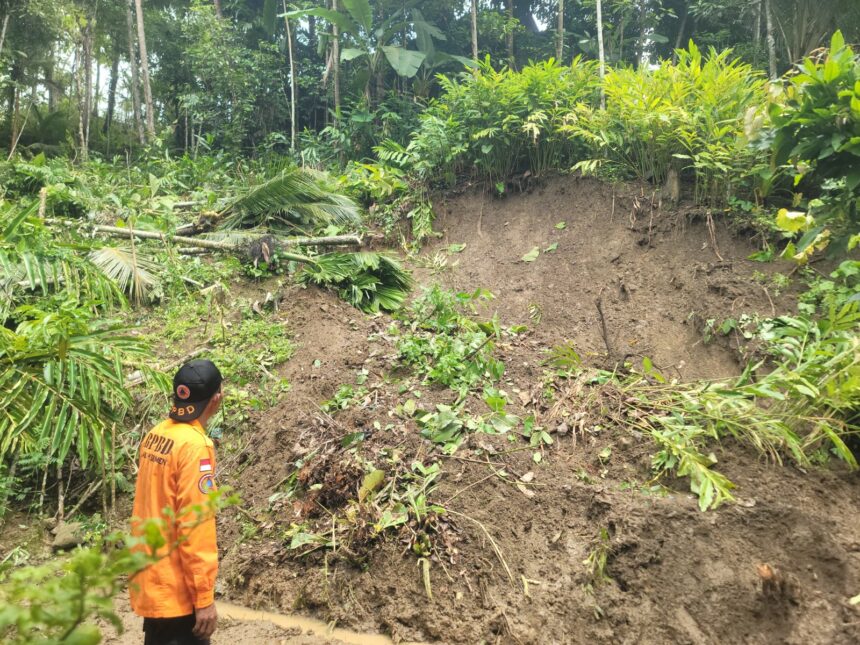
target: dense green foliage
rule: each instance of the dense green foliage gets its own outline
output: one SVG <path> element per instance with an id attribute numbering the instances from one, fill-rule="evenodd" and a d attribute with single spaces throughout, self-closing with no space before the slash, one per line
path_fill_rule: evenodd
<path id="1" fill-rule="evenodd" d="M 739 379 L 671 384 L 646 360 L 611 373 L 587 367 L 571 344 L 557 347 L 546 363 L 547 383 L 577 381 L 583 408 L 654 440 L 653 475 L 687 477 L 703 511 L 731 500 L 733 484 L 720 472 L 710 446 L 719 441 L 744 442 L 771 459 L 808 467 L 835 458 L 857 468 L 850 442 L 860 431 L 859 264 L 850 254 L 860 239 L 860 56 L 845 42 L 860 39 L 860 5 L 852 1 L 604 0 L 605 75 L 596 59 L 594 1 L 567 2 L 563 31 L 555 28 L 559 2 L 479 2 L 477 56 L 470 50 L 470 16 L 466 4 L 344 0 L 337 11 L 308 2 L 175 0 L 144 2 L 141 16 L 124 0 L 0 0 L 0 87 L 8 98 L 0 108 L 0 137 L 9 152 L 0 172 L 0 514 L 10 504 L 31 508 L 56 495 L 60 511 L 67 480 L 122 481 L 124 457 L 114 432 L 147 422 L 147 405 L 164 408 L 165 377 L 151 371 L 153 344 L 181 340 L 204 319 L 202 337 L 235 387 L 226 408 L 271 405 L 290 385 L 271 371 L 294 351 L 286 328 L 275 316 L 277 298 L 246 304 L 227 335 L 230 281 L 238 275 L 329 287 L 350 304 L 370 314 L 401 311 L 386 332 L 396 337 L 397 362 L 416 382 L 453 393 L 454 401 L 421 409 L 420 391 L 390 413 L 418 425 L 424 438 L 451 455 L 471 433 L 505 434 L 526 444 L 537 464 L 554 439 L 531 418 L 510 415 L 494 343 L 517 330 L 502 330 L 497 320 L 476 321 L 477 305 L 488 293 L 457 294 L 431 287 L 403 309 L 414 282 L 393 254 L 327 252 L 283 245 L 254 256 L 247 247 L 263 235 L 335 235 L 375 225 L 410 250 L 433 233 L 432 194 L 469 181 L 501 198 L 556 173 L 594 174 L 607 180 L 632 179 L 673 200 L 670 182 L 679 177 L 703 212 L 759 227 L 767 245 L 785 244 L 783 256 L 804 264 L 825 249 L 839 261 L 828 274 L 800 271 L 810 282 L 798 315 L 723 321 L 718 330 L 744 335 L 759 350 Z M 108 619 L 117 576 L 144 564 L 131 550 L 81 550 L 67 564 L 0 574 L 0 637 L 25 643 L 36 633 L 47 642 L 96 642 L 98 635 L 80 623 L 95 614 Z M 432 525 L 446 510 L 427 501 L 441 471 L 438 463 L 401 464 L 397 455 L 389 458 L 393 480 L 367 462 L 359 498 L 331 522 L 331 536 L 296 523 L 280 537 L 302 554 L 358 534 L 370 540 L 396 527 L 422 562 L 428 596 Z M 229 262 L 192 259 L 171 238 L 184 227 L 240 257 Z M 331 415 L 364 399 L 366 373 L 323 405 Z M 147 232 L 156 239 L 106 241 L 104 226 Z M 768 52 L 762 7 L 770 6 L 780 27 Z M 131 331 L 147 314 L 164 325 L 143 337 Z M 265 395 L 248 393 L 261 369 L 267 378 Z M 345 436 L 343 447 L 356 451 L 365 434 Z M 607 556 L 588 565 L 598 580 Z M 285 495 L 303 492 L 294 474 Z M 828 51 L 814 51 L 835 31 Z"/>
<path id="2" fill-rule="evenodd" d="M 367 313 L 388 312 L 397 311 L 413 286 L 413 280 L 396 259 L 388 255 L 368 252 L 357 253 L 329 253 L 315 257 L 313 264 L 306 265 L 298 278 L 305 283 L 331 287 L 347 302 Z"/>
<path id="3" fill-rule="evenodd" d="M 335 12 L 329 3 L 271 0 L 241 2 L 202 0 L 142 1 L 141 34 L 134 8 L 127 0 L 4 0 L 0 5 L 0 24 L 8 17 L 0 59 L 0 85 L 8 98 L 1 105 L 0 141 L 27 151 L 72 152 L 86 159 L 90 150 L 106 154 L 159 142 L 197 155 L 218 148 L 240 152 L 256 148 L 283 151 L 292 146 L 292 128 L 307 143 L 319 136 L 340 148 L 340 161 L 368 152 L 380 130 L 404 144 L 416 113 L 414 99 L 419 103 L 440 93 L 437 73 L 456 73 L 472 56 L 469 2 L 447 0 L 431 3 L 359 0 L 341 3 Z M 603 0 L 603 26 L 607 62 L 614 67 L 642 67 L 673 56 L 673 50 L 693 38 L 702 48 L 733 49 L 745 62 L 765 70 L 772 63 L 780 73 L 824 43 L 829 34 L 841 27 L 849 42 L 860 40 L 860 9 L 853 0 L 771 0 L 773 48 L 768 50 L 764 3 L 745 0 Z M 563 66 L 578 56 L 597 59 L 595 0 L 565 1 L 562 28 L 559 32 L 557 0 L 512 0 L 510 10 L 499 0 L 478 0 L 476 21 L 477 61 L 489 56 L 499 70 L 504 63 L 516 69 L 553 57 Z M 147 70 L 141 59 L 142 39 L 146 46 Z"/>
<path id="4" fill-rule="evenodd" d="M 860 53 L 855 54 L 851 47 L 845 45 L 843 35 L 837 31 L 823 63 L 806 59 L 800 67 L 800 73 L 791 77 L 783 100 L 773 103 L 770 109 L 774 132 L 774 163 L 788 164 L 807 214 L 783 214 L 784 227 L 790 232 L 801 231 L 805 234 L 788 254 L 805 260 L 815 249 L 830 245 L 839 253 L 857 246 L 860 241 Z"/>

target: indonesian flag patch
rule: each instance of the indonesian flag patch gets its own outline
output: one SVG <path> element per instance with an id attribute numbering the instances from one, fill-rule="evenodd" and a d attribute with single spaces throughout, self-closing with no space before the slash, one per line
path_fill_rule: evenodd
<path id="1" fill-rule="evenodd" d="M 211 461 L 208 459 L 200 459 L 199 470 L 201 472 L 211 472 L 212 468 Z"/>

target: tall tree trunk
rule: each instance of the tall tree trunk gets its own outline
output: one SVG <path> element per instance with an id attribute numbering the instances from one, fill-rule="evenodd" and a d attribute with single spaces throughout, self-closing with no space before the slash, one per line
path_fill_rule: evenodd
<path id="1" fill-rule="evenodd" d="M 316 52 L 317 48 L 317 41 L 316 18 L 315 16 L 307 16 L 308 24 L 308 40 L 309 50 L 312 52 Z"/>
<path id="2" fill-rule="evenodd" d="M 336 122 L 339 122 L 340 118 L 341 97 L 340 96 L 340 81 L 339 77 L 340 69 L 340 64 L 339 31 L 337 25 L 333 23 L 332 28 L 333 37 L 332 44 L 332 62 L 334 90 L 335 116 Z M 337 0 L 332 0 L 332 11 L 338 11 L 338 4 Z"/>
<path id="3" fill-rule="evenodd" d="M 673 54 L 673 61 L 677 62 L 678 59 L 677 52 L 684 44 L 684 36 L 688 19 L 689 12 L 687 2 L 684 3 L 683 15 L 676 38 Z"/>
<path id="4" fill-rule="evenodd" d="M 127 34 L 131 84 L 131 91 L 134 119 L 138 135 L 139 142 L 145 145 L 145 135 L 142 120 L 139 87 L 138 58 L 136 53 L 133 11 L 134 11 L 134 0 L 128 0 L 127 9 Z"/>
<path id="5" fill-rule="evenodd" d="M 78 108 L 78 147 L 80 160 L 84 162 L 88 161 L 88 152 L 86 132 L 86 121 L 88 114 L 85 102 L 85 90 L 86 82 L 84 78 L 84 68 L 86 57 L 84 50 L 85 46 L 83 40 L 76 46 L 75 59 L 75 90 L 74 94 Z"/>
<path id="6" fill-rule="evenodd" d="M 17 82 L 13 81 L 10 88 L 11 93 L 10 108 L 10 145 L 9 143 L 10 154 L 14 151 L 18 138 L 18 130 L 20 115 L 20 95 Z"/>
<path id="7" fill-rule="evenodd" d="M 48 93 L 48 107 L 50 113 L 56 111 L 58 104 L 58 90 L 57 85 L 54 79 L 54 72 L 55 66 L 53 48 L 49 59 L 45 66 L 44 71 L 45 79 L 45 83 Z"/>
<path id="8" fill-rule="evenodd" d="M 93 54 L 91 44 L 90 49 L 91 68 L 94 63 L 96 71 L 95 79 L 94 92 L 91 109 L 92 119 L 98 119 L 99 106 L 101 98 L 101 66 L 98 60 L 98 56 Z"/>
<path id="9" fill-rule="evenodd" d="M 81 145 L 82 157 L 84 161 L 88 161 L 89 137 L 92 109 L 92 77 L 93 47 L 94 35 L 92 29 L 92 21 L 89 19 L 82 35 L 82 57 L 84 86 L 82 92 L 80 105 L 82 122 Z"/>
<path id="10" fill-rule="evenodd" d="M 106 137 L 109 133 L 114 115 L 116 100 L 116 93 L 119 73 L 120 51 L 119 47 L 114 46 L 113 53 L 113 57 L 108 92 L 108 101 L 102 131 Z"/>
<path id="11" fill-rule="evenodd" d="M 558 0 L 558 13 L 557 36 L 556 59 L 560 64 L 562 62 L 564 53 L 564 37 L 565 33 L 564 26 L 564 0 Z"/>
<path id="12" fill-rule="evenodd" d="M 637 46 L 637 62 L 636 60 L 637 69 L 642 67 L 644 63 L 645 51 L 645 44 L 647 36 L 646 17 L 647 16 L 648 0 L 639 0 L 640 5 L 639 20 L 639 27 L 640 31 Z"/>
<path id="13" fill-rule="evenodd" d="M 478 61 L 478 42 L 477 19 L 477 0 L 471 0 L 470 6 L 471 20 L 471 38 L 472 54 L 473 60 Z"/>
<path id="14" fill-rule="evenodd" d="M 3 20 L 2 30 L 0 30 L 0 54 L 2 54 L 4 44 L 8 26 L 11 14 L 7 13 Z"/>
<path id="15" fill-rule="evenodd" d="M 763 0 L 758 0 L 756 7 L 756 15 L 755 28 L 753 36 L 753 43 L 757 51 L 761 41 L 762 13 L 762 8 Z"/>
<path id="16" fill-rule="evenodd" d="M 764 4 L 766 21 L 769 68 L 770 79 L 774 81 L 778 78 L 776 50 L 774 32 L 774 28 L 771 9 L 771 4 L 770 0 L 764 0 Z"/>
<path id="17" fill-rule="evenodd" d="M 137 34 L 140 53 L 140 65 L 144 90 L 144 96 L 146 107 L 146 130 L 148 139 L 152 140 L 155 136 L 154 115 L 154 111 L 149 72 L 147 48 L 146 43 L 142 0 L 135 0 L 135 5 L 137 21 Z"/>
<path id="18" fill-rule="evenodd" d="M 605 109 L 605 93 L 603 85 L 605 74 L 605 57 L 603 31 L 602 0 L 596 0 L 596 14 L 598 45 L 599 67 L 599 74 L 601 86 L 600 89 L 600 99 L 601 109 Z"/>
<path id="19" fill-rule="evenodd" d="M 514 40 L 513 25 L 514 7 L 513 0 L 506 0 L 506 44 L 508 64 L 511 69 L 514 69 L 515 65 L 514 46 Z"/>
<path id="20" fill-rule="evenodd" d="M 282 0 L 287 41 L 290 71 L 291 99 L 291 104 L 290 108 L 291 116 L 291 150 L 295 150 L 296 138 L 296 83 L 295 64 L 293 50 L 293 44 L 291 32 L 291 27 L 287 15 L 287 9 L 286 0 Z"/>
<path id="21" fill-rule="evenodd" d="M 221 4 L 221 0 L 214 0 L 214 4 L 216 16 L 219 18 L 223 18 L 223 16 Z"/>

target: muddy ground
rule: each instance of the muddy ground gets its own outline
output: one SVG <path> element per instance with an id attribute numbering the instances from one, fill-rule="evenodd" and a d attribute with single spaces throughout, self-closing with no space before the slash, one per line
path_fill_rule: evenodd
<path id="1" fill-rule="evenodd" d="M 229 510 L 221 520 L 223 594 L 232 601 L 291 613 L 302 612 L 360 630 L 385 632 L 401 639 L 448 643 L 860 643 L 860 614 L 847 600 L 860 592 L 860 523 L 856 511 L 859 478 L 838 468 L 805 473 L 766 462 L 746 447 L 727 443 L 715 449 L 720 469 L 738 485 L 738 503 L 702 514 L 685 481 L 665 481 L 663 489 L 650 481 L 651 443 L 623 427 L 604 427 L 593 417 L 576 432 L 560 426 L 578 412 L 567 408 L 550 427 L 556 439 L 536 466 L 531 452 L 498 436 L 474 438 L 448 459 L 419 437 L 415 425 L 390 414 L 417 388 L 428 402 L 450 402 L 454 396 L 397 375 L 387 317 L 368 318 L 323 292 L 294 288 L 285 293 L 282 317 L 294 334 L 299 349 L 282 370 L 293 386 L 279 406 L 256 416 L 245 448 L 222 460 L 222 480 L 238 488 L 249 508 L 257 509 L 260 531 L 242 539 L 249 520 Z M 561 177 L 531 192 L 499 200 L 468 191 L 437 202 L 437 228 L 443 236 L 426 247 L 415 272 L 424 285 L 437 281 L 457 290 L 489 289 L 495 296 L 486 313 L 497 312 L 503 325 L 525 324 L 529 332 L 499 342 L 495 353 L 508 366 L 502 384 L 512 395 L 514 414 L 540 413 L 533 394 L 542 380 L 544 351 L 564 340 L 572 340 L 587 363 L 607 367 L 648 357 L 669 378 L 727 377 L 738 373 L 741 361 L 736 338 L 703 342 L 704 321 L 757 313 L 764 315 L 794 311 L 791 293 L 779 293 L 769 275 L 789 268 L 747 261 L 754 248 L 744 237 L 730 233 L 718 216 L 711 227 L 704 212 L 635 206 L 638 189 Z M 365 457 L 381 459 L 392 444 L 415 460 L 442 462 L 444 474 L 431 498 L 455 512 L 443 526 L 448 548 L 431 566 L 433 600 L 428 600 L 415 556 L 396 539 L 375 541 L 361 554 L 312 555 L 296 560 L 278 535 L 302 514 L 288 505 L 269 512 L 269 498 L 302 457 L 359 429 L 367 433 Z M 359 370 L 367 370 L 369 395 L 359 405 L 329 417 L 317 407 L 344 383 L 354 383 Z M 583 562 L 601 543 L 607 548 L 606 581 L 594 581 Z M 761 565 L 777 568 L 784 583 L 776 594 L 762 594 Z M 531 485 L 519 488 L 492 473 L 501 469 L 520 477 L 532 472 Z M 542 251 L 534 263 L 520 260 L 535 246 Z M 374 421 L 394 426 L 386 432 L 374 429 Z M 466 244 L 461 252 L 449 253 L 451 244 Z"/>
<path id="2" fill-rule="evenodd" d="M 455 400 L 451 390 L 431 387 L 397 366 L 390 316 L 368 317 L 323 290 L 279 286 L 277 280 L 231 286 L 231 296 L 252 301 L 275 291 L 281 302 L 273 318 L 288 328 L 296 347 L 293 357 L 273 370 L 292 384 L 275 408 L 253 413 L 242 434 L 232 432 L 229 417 L 219 457 L 219 480 L 240 492 L 245 512 L 229 509 L 218 519 L 222 564 L 218 590 L 220 600 L 281 613 L 306 615 L 360 632 L 389 634 L 394 640 L 448 643 L 860 643 L 860 610 L 847 601 L 860 592 L 860 521 L 856 511 L 860 478 L 835 464 L 808 472 L 763 460 L 748 447 L 728 442 L 714 448 L 718 468 L 737 485 L 736 503 L 702 514 L 686 480 L 653 482 L 650 467 L 654 444 L 628 427 L 606 422 L 598 407 L 583 408 L 576 384 L 549 383 L 544 362 L 548 349 L 571 340 L 587 365 L 610 369 L 648 359 L 669 379 L 721 378 L 739 374 L 747 348 L 735 333 L 704 342 L 706 321 L 794 312 L 794 295 L 778 278 L 792 267 L 746 260 L 756 248 L 745 233 L 730 232 L 721 218 L 690 208 L 652 208 L 639 189 L 564 176 L 502 200 L 468 190 L 436 200 L 438 237 L 411 263 L 420 286 L 439 283 L 454 290 L 488 289 L 495 297 L 476 314 L 483 319 L 497 313 L 503 328 L 523 324 L 528 330 L 498 339 L 494 354 L 507 366 L 500 385 L 512 400 L 508 411 L 523 417 L 532 413 L 554 438 L 536 463 L 533 448 L 503 436 L 474 434 L 450 457 L 422 438 L 414 421 L 394 411 L 420 392 L 423 407 Z M 355 495 L 362 472 L 351 460 L 356 456 L 395 477 L 409 462 L 440 463 L 443 473 L 430 499 L 451 511 L 432 520 L 438 549 L 429 561 L 433 600 L 428 598 L 418 558 L 395 531 L 380 539 L 362 538 L 333 552 L 318 550 L 298 559 L 284 536 L 295 523 L 327 521 L 307 503 L 271 499 L 303 458 L 312 464 L 301 476 L 323 483 L 324 503 L 339 513 Z M 263 622 L 226 621 L 213 643 L 302 643 L 337 642 Z M 327 415 L 319 407 L 343 385 L 363 380 L 367 393 L 347 409 Z M 140 625 L 122 602 L 121 609 L 128 633 L 113 643 L 138 643 Z M 606 556 L 605 576 L 590 575 L 585 561 L 598 552 Z M 341 439 L 360 430 L 366 437 L 359 451 L 346 454 Z M 764 564 L 779 571 L 779 588 L 762 587 Z M 472 395 L 466 408 L 478 411 L 482 402 Z M 536 247 L 540 253 L 532 263 L 521 259 Z M 197 344 L 192 330 L 183 351 Z M 541 396 L 552 388 L 552 406 Z"/>

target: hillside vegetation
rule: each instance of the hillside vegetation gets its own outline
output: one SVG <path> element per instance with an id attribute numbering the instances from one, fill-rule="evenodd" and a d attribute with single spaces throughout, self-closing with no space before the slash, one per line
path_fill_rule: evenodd
<path id="1" fill-rule="evenodd" d="M 544 54 L 527 63 L 494 51 L 469 58 L 416 6 L 387 14 L 366 2 L 344 2 L 341 9 L 263 3 L 264 18 L 251 20 L 242 4 L 190 2 L 179 38 L 196 66 L 170 116 L 165 98 L 158 131 L 136 104 L 113 141 L 97 98 L 52 136 L 52 122 L 71 119 L 72 103 L 45 115 L 36 97 L 25 117 L 20 108 L 28 66 L 0 46 L 10 63 L 9 154 L 0 165 L 0 518 L 0 637 L 4 642 L 97 643 L 106 621 L 123 624 L 112 608 L 125 576 L 148 564 L 120 532 L 133 488 L 138 440 L 167 410 L 170 375 L 188 356 L 212 358 L 226 377 L 226 403 L 212 433 L 219 441 L 220 526 L 225 597 L 304 610 L 392 637 L 450 642 L 570 642 L 573 626 L 594 642 L 615 642 L 627 623 L 632 639 L 765 642 L 783 616 L 795 617 L 786 639 L 839 642 L 855 639 L 860 588 L 851 497 L 857 491 L 860 415 L 860 56 L 840 32 L 780 78 L 767 79 L 758 53 L 696 46 L 662 50 L 664 13 L 655 12 L 635 62 L 623 58 L 624 37 L 607 28 L 608 65 L 583 46 L 576 56 L 547 56 L 548 43 L 517 31 L 514 13 L 483 12 L 482 33 L 516 34 L 522 50 Z M 331 74 L 355 74 L 353 94 L 317 129 L 307 115 L 326 111 L 300 103 L 307 130 L 298 134 L 273 88 L 310 90 L 311 75 L 286 85 L 271 76 L 295 45 L 247 47 L 238 24 L 274 38 L 280 22 L 311 65 L 310 24 L 338 29 L 315 33 Z M 0 16 L 72 35 L 77 92 L 88 97 L 96 20 L 85 2 L 52 9 L 32 0 L 19 12 L 0 2 Z M 81 534 L 71 556 L 41 554 L 41 528 L 75 521 Z M 107 2 L 104 20 L 131 36 L 133 9 Z M 159 32 L 158 80 L 168 79 L 167 38 Z M 150 27 L 170 32 L 170 14 L 149 9 Z M 561 13 L 558 34 L 562 55 L 575 28 Z M 702 21 L 715 19 L 701 3 L 681 3 Z M 690 601 L 699 568 L 709 595 Z M 158 525 L 151 526 L 146 542 L 164 547 Z M 14 526 L 31 526 L 32 540 L 19 542 Z M 620 3 L 606 3 L 610 15 L 624 17 Z"/>

